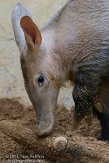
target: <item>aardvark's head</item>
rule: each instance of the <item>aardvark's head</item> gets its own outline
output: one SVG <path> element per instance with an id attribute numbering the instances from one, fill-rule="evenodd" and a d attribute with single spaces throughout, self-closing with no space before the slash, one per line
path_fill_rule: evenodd
<path id="1" fill-rule="evenodd" d="M 49 56 L 50 55 L 45 44 L 45 39 L 41 34 L 38 28 L 34 23 L 31 18 L 30 14 L 21 4 L 17 4 L 12 13 L 12 22 L 15 36 L 16 42 L 19 48 L 21 56 L 21 66 L 23 74 L 26 89 L 30 99 L 35 109 L 37 118 L 37 133 L 39 136 L 46 135 L 50 134 L 53 128 L 54 122 L 53 110 L 56 104 L 58 95 L 59 89 L 55 84 L 54 80 L 53 75 L 51 72 L 53 68 L 53 64 Z"/>

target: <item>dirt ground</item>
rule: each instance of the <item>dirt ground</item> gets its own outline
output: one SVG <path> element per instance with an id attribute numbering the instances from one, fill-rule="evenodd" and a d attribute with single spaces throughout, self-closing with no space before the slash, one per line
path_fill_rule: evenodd
<path id="1" fill-rule="evenodd" d="M 74 124 L 73 112 L 67 110 L 62 108 L 58 108 L 55 112 L 56 123 L 55 128 L 53 132 L 57 132 L 66 135 L 72 136 L 72 131 L 74 131 L 80 135 L 87 137 L 96 137 L 99 132 L 100 134 L 100 126 L 98 120 L 97 121 L 96 117 L 90 116 L 83 118 L 85 119 L 75 124 L 74 126 L 75 122 Z M 41 162 L 42 159 L 43 161 L 43 157 L 41 160 L 39 159 L 41 156 L 39 156 L 33 151 L 28 150 L 27 148 L 22 146 L 18 144 L 10 138 L 5 135 L 0 131 L 0 163 L 4 162 L 5 163 L 11 162 L 12 163 L 16 160 L 20 162 L 26 161 L 24 162 L 28 163 L 37 162 L 35 163 Z M 27 127 L 32 129 L 33 131 L 35 128 L 35 114 L 34 110 L 31 106 L 26 108 L 21 104 L 19 103 L 17 99 L 11 99 L 13 100 L 7 99 L 1 99 L 0 102 L 0 122 L 2 122 L 2 120 L 14 120 L 18 122 L 20 124 L 22 124 Z M 37 159 L 35 159 L 31 160 L 30 157 L 36 157 L 37 155 Z M 26 160 L 27 156 L 30 160 Z M 96 149 L 96 145 L 95 143 L 95 147 Z"/>

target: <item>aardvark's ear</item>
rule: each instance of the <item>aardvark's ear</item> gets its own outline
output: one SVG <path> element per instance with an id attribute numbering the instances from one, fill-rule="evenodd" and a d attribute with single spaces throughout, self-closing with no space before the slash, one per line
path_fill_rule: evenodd
<path id="1" fill-rule="evenodd" d="M 41 42 L 41 34 L 39 30 L 35 24 L 33 23 L 30 12 L 21 4 L 19 3 L 18 2 L 12 12 L 11 17 L 11 19 L 13 27 L 15 38 L 17 44 L 19 48 L 21 55 L 26 46 L 32 47 L 38 45 L 36 46 L 40 46 Z"/>
<path id="2" fill-rule="evenodd" d="M 26 43 L 29 49 L 30 48 L 39 47 L 41 44 L 42 39 L 41 34 L 38 28 L 29 16 L 25 16 L 21 19 L 20 24 L 23 30 L 25 37 Z"/>

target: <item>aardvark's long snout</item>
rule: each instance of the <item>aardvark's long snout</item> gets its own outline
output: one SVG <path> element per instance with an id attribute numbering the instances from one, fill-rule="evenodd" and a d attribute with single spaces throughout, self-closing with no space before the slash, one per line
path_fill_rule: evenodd
<path id="1" fill-rule="evenodd" d="M 52 111 L 47 111 L 47 110 L 45 107 L 41 112 L 41 108 L 38 108 L 36 113 L 37 121 L 36 128 L 36 132 L 38 136 L 45 136 L 50 135 L 53 130 L 54 126 L 54 116 Z"/>

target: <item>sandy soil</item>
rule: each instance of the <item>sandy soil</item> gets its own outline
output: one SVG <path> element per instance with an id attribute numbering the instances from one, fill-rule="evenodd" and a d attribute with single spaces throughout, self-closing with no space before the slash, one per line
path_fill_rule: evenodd
<path id="1" fill-rule="evenodd" d="M 74 131 L 80 135 L 87 137 L 96 137 L 99 132 L 100 134 L 100 126 L 98 120 L 94 117 L 90 115 L 91 116 L 87 116 L 82 120 L 75 125 L 73 115 L 73 110 L 72 112 L 62 108 L 58 108 L 55 112 L 56 123 L 54 131 L 55 133 L 57 132 L 66 135 L 72 136 L 72 131 Z M 1 99 L 0 102 L 0 112 L 1 110 L 0 118 L 0 122 L 2 122 L 2 120 L 14 120 L 18 122 L 19 124 L 23 124 L 24 126 L 32 129 L 33 131 L 35 128 L 35 114 L 34 110 L 31 106 L 26 108 L 15 99 L 10 100 L 8 99 Z M 11 162 L 17 160 L 17 158 L 20 159 L 20 163 L 22 160 L 25 161 L 27 163 L 29 162 L 25 159 L 22 158 L 25 156 L 25 158 L 31 155 L 35 156 L 38 154 L 33 151 L 28 150 L 27 148 L 22 146 L 18 144 L 10 138 L 5 135 L 0 131 L 0 157 L 1 161 L 0 162 Z M 37 163 L 37 162 L 41 162 L 44 160 L 43 159 L 38 161 L 38 158 L 30 161 L 32 163 L 33 161 Z M 96 142 L 95 144 L 95 149 L 96 147 Z M 87 163 L 90 163 L 90 159 L 89 162 Z"/>

